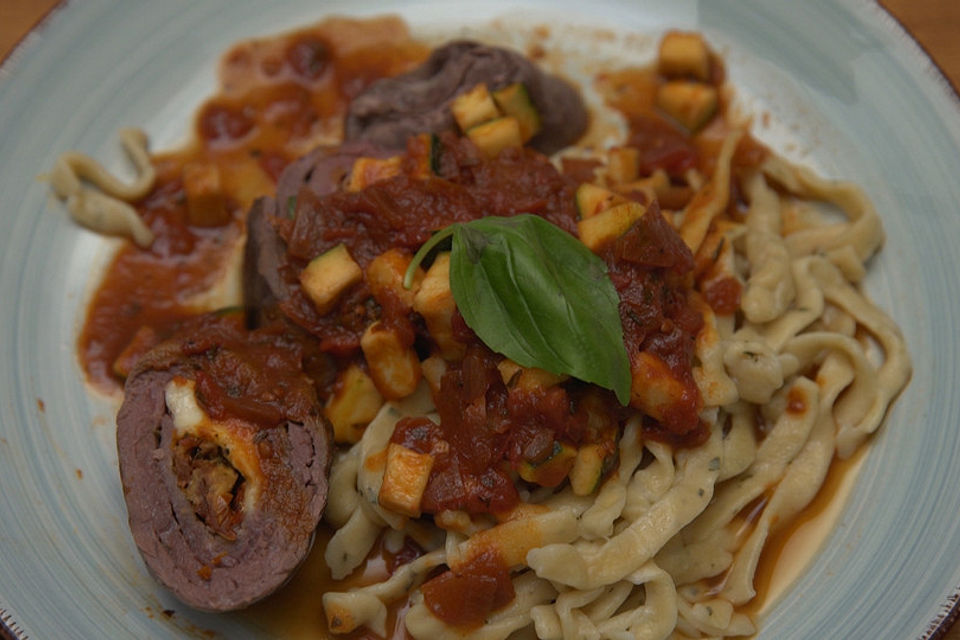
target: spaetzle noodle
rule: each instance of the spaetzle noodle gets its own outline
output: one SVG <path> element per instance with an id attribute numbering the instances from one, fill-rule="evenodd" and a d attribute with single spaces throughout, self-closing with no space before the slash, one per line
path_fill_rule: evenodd
<path id="1" fill-rule="evenodd" d="M 148 247 L 153 241 L 154 235 L 130 204 L 146 195 L 154 185 L 155 173 L 147 152 L 147 138 L 144 132 L 136 129 L 124 129 L 120 131 L 121 144 L 137 170 L 137 178 L 130 184 L 124 183 L 105 170 L 96 160 L 78 152 L 65 152 L 58 157 L 49 176 L 52 189 L 59 198 L 64 201 L 68 211 L 76 222 L 98 233 L 128 237 L 141 247 Z"/>

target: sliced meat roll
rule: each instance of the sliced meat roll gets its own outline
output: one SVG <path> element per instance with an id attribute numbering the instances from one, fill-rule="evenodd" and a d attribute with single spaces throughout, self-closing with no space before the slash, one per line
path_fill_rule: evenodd
<path id="1" fill-rule="evenodd" d="M 585 130 L 588 122 L 587 111 L 578 90 L 560 78 L 545 73 L 518 52 L 470 41 L 455 41 L 436 49 L 422 65 L 403 75 L 378 80 L 352 100 L 346 117 L 345 134 L 347 140 L 365 140 L 385 147 L 402 148 L 409 137 L 423 132 L 438 133 L 455 130 L 456 126 L 451 107 L 454 98 L 483 82 L 492 91 L 516 82 L 524 84 L 535 107 L 540 115 L 542 129 L 531 141 L 531 146 L 544 153 L 553 153 L 575 142 Z"/>
<path id="2" fill-rule="evenodd" d="M 244 300 L 258 325 L 278 315 L 274 313 L 277 301 L 288 299 L 292 293 L 290 285 L 281 275 L 288 262 L 285 245 L 271 222 L 272 218 L 292 215 L 302 188 L 317 196 L 324 196 L 337 190 L 341 181 L 350 171 L 355 161 L 361 157 L 387 157 L 397 152 L 360 141 L 336 147 L 320 147 L 297 160 L 285 169 L 278 182 L 276 198 L 263 197 L 255 201 L 248 214 L 243 276 Z"/>
<path id="3" fill-rule="evenodd" d="M 117 441 L 121 476 L 132 534 L 150 572 L 183 602 L 200 610 L 224 611 L 242 608 L 268 595 L 286 582 L 308 553 L 326 501 L 331 450 L 329 428 L 321 417 L 313 380 L 301 372 L 309 346 L 280 325 L 247 332 L 242 315 L 206 316 L 185 332 L 153 349 L 141 359 L 125 383 L 125 399 L 117 417 Z"/>

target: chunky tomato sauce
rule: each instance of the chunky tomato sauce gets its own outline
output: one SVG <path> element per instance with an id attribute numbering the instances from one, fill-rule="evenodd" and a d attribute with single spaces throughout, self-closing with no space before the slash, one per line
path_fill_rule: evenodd
<path id="1" fill-rule="evenodd" d="M 612 394 L 576 382 L 535 390 L 520 388 L 504 382 L 497 365 L 503 358 L 475 341 L 459 365 L 451 365 L 442 379 L 440 392 L 435 396 L 440 425 L 426 418 L 404 418 L 397 426 L 390 441 L 434 457 L 434 465 L 421 504 L 424 513 L 438 513 L 445 510 L 461 510 L 473 513 L 504 514 L 519 503 L 519 496 L 511 474 L 522 464 L 541 464 L 548 460 L 558 444 L 603 443 L 607 454 L 613 455 L 621 411 Z M 566 476 L 568 467 L 553 470 L 555 476 L 538 476 L 538 485 L 556 487 Z"/>
<path id="2" fill-rule="evenodd" d="M 455 570 L 449 570 L 424 583 L 421 587 L 427 607 L 439 618 L 452 625 L 469 628 L 482 626 L 487 614 L 509 604 L 515 597 L 514 587 L 510 577 L 509 569 L 495 552 L 484 552 Z"/>
<path id="3" fill-rule="evenodd" d="M 182 150 L 153 157 L 158 176 L 155 188 L 136 207 L 157 238 L 148 251 L 127 245 L 116 254 L 92 300 L 79 342 L 80 359 L 89 380 L 102 390 L 114 390 L 127 372 L 127 364 L 175 329 L 182 320 L 209 307 L 210 302 L 202 293 L 221 280 L 242 236 L 244 214 L 257 197 L 272 194 L 279 174 L 287 164 L 319 143 L 339 139 L 342 116 L 351 97 L 378 78 L 403 72 L 426 58 L 427 48 L 409 39 L 404 24 L 397 19 L 387 18 L 368 21 L 332 20 L 283 37 L 242 43 L 226 54 L 221 70 L 221 92 L 202 106 L 195 121 L 193 141 Z M 191 218 L 190 195 L 184 186 L 186 167 L 201 167 L 218 175 L 219 187 L 211 197 L 220 217 L 198 221 Z M 119 364 L 118 359 L 140 333 L 140 338 Z"/>
<path id="4" fill-rule="evenodd" d="M 217 315 L 203 315 L 185 323 L 181 330 L 186 338 L 182 340 L 180 349 L 185 357 L 199 356 L 194 374 L 197 398 L 212 419 L 222 421 L 234 418 L 262 428 L 272 428 L 286 421 L 301 422 L 310 417 L 315 418 L 316 392 L 311 373 L 323 380 L 324 358 L 317 352 L 314 341 L 282 324 L 269 325 L 252 332 L 245 330 L 243 314 L 239 311 L 230 311 Z"/>
<path id="5" fill-rule="evenodd" d="M 683 387 L 683 392 L 659 425 L 648 425 L 647 433 L 683 445 L 699 443 L 706 437 L 707 431 L 698 418 L 702 401 L 691 370 L 694 354 L 695 338 L 703 325 L 701 315 L 690 307 L 686 291 L 694 264 L 691 252 L 661 214 L 654 201 L 649 211 L 601 254 L 608 263 L 612 280 L 621 298 L 620 313 L 628 354 L 647 352 L 660 358 Z"/>
<path id="6" fill-rule="evenodd" d="M 124 373 L 114 363 L 131 361 L 198 310 L 190 302 L 223 272 L 218 268 L 241 232 L 244 214 L 254 197 L 271 191 L 280 172 L 308 142 L 338 122 L 350 97 L 372 79 L 400 71 L 423 57 L 423 51 L 405 42 L 375 50 L 360 47 L 338 56 L 336 36 L 322 26 L 284 39 L 243 44 L 227 55 L 223 71 L 224 91 L 202 107 L 196 122 L 196 143 L 183 151 L 158 158 L 159 184 L 138 207 L 159 238 L 147 253 L 131 248 L 121 251 L 94 300 L 80 346 L 90 378 L 104 385 Z M 406 344 L 425 349 L 430 342 L 415 314 L 359 284 L 344 297 L 332 312 L 321 315 L 298 286 L 298 275 L 310 259 L 342 243 L 361 267 L 391 247 L 414 251 L 439 228 L 487 215 L 538 214 L 575 235 L 578 216 L 573 200 L 578 176 L 592 170 L 592 164 L 569 162 L 570 171 L 558 172 L 546 158 L 530 150 L 509 149 L 489 160 L 465 139 L 446 134 L 428 149 L 421 138 L 411 139 L 402 174 L 354 192 L 340 191 L 321 197 L 303 188 L 286 216 L 273 221 L 288 250 L 279 271 L 295 294 L 280 304 L 285 314 L 318 338 L 320 349 L 350 361 L 356 358 L 363 330 L 379 318 L 404 335 Z M 440 448 L 424 499 L 423 511 L 505 512 L 517 503 L 516 470 L 521 464 L 540 464 L 559 446 L 600 443 L 612 455 L 623 413 L 610 393 L 571 381 L 542 390 L 510 388 L 496 367 L 501 358 L 488 351 L 461 321 L 460 339 L 470 348 L 464 361 L 451 364 L 437 398 L 441 426 L 401 423 L 393 439 L 423 453 Z M 673 229 L 658 215 L 649 215 L 601 253 L 621 300 L 620 312 L 628 353 L 648 352 L 663 360 L 685 389 L 681 402 L 648 431 L 681 444 L 694 444 L 704 437 L 697 415 L 702 403 L 691 374 L 693 340 L 702 323 L 685 299 L 693 258 Z M 641 148 L 641 170 L 666 169 L 673 175 L 698 165 L 700 155 L 691 140 L 652 111 L 643 73 L 627 76 L 624 104 L 631 105 L 632 143 Z M 183 182 L 184 166 L 200 162 L 215 164 L 223 180 L 228 220 L 215 228 L 191 224 L 190 206 Z M 243 400 L 210 388 L 212 406 L 242 410 Z M 570 466 L 538 475 L 540 485 L 562 480 Z"/>
<path id="7" fill-rule="evenodd" d="M 542 465 L 558 447 L 600 443 L 611 455 L 616 450 L 617 426 L 625 415 L 610 393 L 573 382 L 542 388 L 511 387 L 497 368 L 503 357 L 488 351 L 457 315 L 457 338 L 468 348 L 466 357 L 449 365 L 435 400 L 441 419 L 440 426 L 422 418 L 402 421 L 395 431 L 393 441 L 435 458 L 420 508 L 429 514 L 451 509 L 477 513 L 504 513 L 519 501 L 514 474 L 526 464 L 544 468 L 532 474 L 541 486 L 561 483 L 572 465 Z M 577 184 L 556 170 L 544 157 L 530 150 L 506 150 L 494 159 L 484 159 L 471 143 L 450 135 L 439 145 L 436 174 L 425 177 L 402 175 L 379 181 L 357 192 L 335 192 L 321 198 L 301 189 L 293 218 L 280 218 L 275 224 L 287 245 L 290 263 L 280 269 L 296 292 L 299 272 L 310 259 L 342 243 L 362 268 L 387 249 L 399 247 L 414 252 L 438 228 L 487 215 L 507 216 L 525 212 L 536 213 L 575 234 L 577 217 L 573 195 Z M 703 323 L 687 302 L 687 288 L 694 257 L 655 205 L 630 231 L 602 251 L 621 299 L 620 308 L 628 354 L 644 351 L 661 358 L 683 386 L 683 395 L 651 430 L 653 434 L 686 445 L 701 441 L 705 434 L 698 418 L 703 403 L 691 373 L 694 338 Z M 289 316 L 321 339 L 321 348 L 341 356 L 357 352 L 364 329 L 391 309 L 379 300 L 369 304 L 369 292 L 362 286 L 352 290 L 331 313 L 320 315 L 304 293 L 280 305 Z M 419 334 L 426 345 L 430 340 L 412 310 L 406 316 L 393 314 L 392 325 L 405 327 L 404 335 Z"/>
<path id="8" fill-rule="evenodd" d="M 509 149 L 492 161 L 485 160 L 474 146 L 463 139 L 445 135 L 438 148 L 437 173 L 424 178 L 402 175 L 375 183 L 358 192 L 336 192 L 320 198 L 304 188 L 297 199 L 294 218 L 279 219 L 276 224 L 280 236 L 287 242 L 287 261 L 279 271 L 294 290 L 294 295 L 280 304 L 286 314 L 321 339 L 326 350 L 347 355 L 359 347 L 360 336 L 372 320 L 377 319 L 380 309 L 368 306 L 369 292 L 361 288 L 350 291 L 334 312 L 322 316 L 298 286 L 299 273 L 309 260 L 339 244 L 346 245 L 352 257 L 364 269 L 373 258 L 390 248 L 400 248 L 415 252 L 434 232 L 455 222 L 462 222 L 488 215 L 508 216 L 523 213 L 537 213 L 568 231 L 575 230 L 574 184 L 558 173 L 545 157 L 530 150 Z M 414 138 L 408 152 L 408 159 L 418 157 L 422 152 Z"/>
<path id="9" fill-rule="evenodd" d="M 241 213 L 238 208 L 227 226 L 214 229 L 189 227 L 184 221 L 182 192 L 174 178 L 161 174 L 161 184 L 137 206 L 144 219 L 158 237 L 148 252 L 128 245 L 117 254 L 93 299 L 79 341 L 80 356 L 89 380 L 104 389 L 113 389 L 129 364 L 121 371 L 118 359 L 140 331 L 141 338 L 148 333 L 150 337 L 139 341 L 138 352 L 143 353 L 195 312 L 191 299 L 200 295 L 220 278 L 227 248 L 239 240 Z"/>
<path id="10" fill-rule="evenodd" d="M 731 125 L 727 116 L 729 110 L 728 97 L 721 94 L 720 117 L 713 118 L 695 137 L 657 109 L 655 96 L 664 79 L 652 68 L 628 68 L 622 70 L 600 73 L 596 84 L 609 105 L 622 113 L 628 124 L 629 134 L 626 144 L 639 150 L 639 166 L 641 175 L 647 175 L 660 168 L 676 180 L 682 179 L 688 170 L 695 169 L 705 176 L 712 175 L 720 147 Z M 733 164 L 736 169 L 757 167 L 770 152 L 766 147 L 748 134 L 740 142 L 734 155 Z M 714 56 L 711 62 L 711 83 L 719 87 L 725 76 L 722 61 Z M 667 209 L 681 209 L 693 194 L 688 190 L 684 199 L 682 191 L 677 191 L 675 201 L 665 202 L 661 198 L 661 205 Z"/>

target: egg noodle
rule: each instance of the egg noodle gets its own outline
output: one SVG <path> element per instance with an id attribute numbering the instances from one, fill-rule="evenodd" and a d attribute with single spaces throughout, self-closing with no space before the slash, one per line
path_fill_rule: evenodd
<path id="1" fill-rule="evenodd" d="M 711 176 L 689 171 L 685 182 L 694 194 L 682 208 L 663 213 L 700 264 L 709 265 L 699 283 L 729 278 L 743 286 L 737 312 L 721 314 L 712 309 L 698 284 L 687 294 L 705 323 L 696 340 L 693 376 L 704 402 L 700 415 L 710 435 L 696 447 L 677 447 L 645 436 L 640 411 L 625 421 L 618 442 L 618 466 L 593 493 L 578 496 L 569 486 L 521 488 L 521 504 L 493 520 L 451 510 L 420 519 L 388 509 L 379 500 L 386 470 L 382 462 L 397 423 L 406 416 L 438 418 L 426 380 L 410 396 L 385 403 L 354 444 L 339 447 L 333 463 L 325 519 L 334 532 L 324 553 L 334 580 L 350 577 L 381 540 L 388 551 L 397 550 L 408 536 L 424 551 L 380 582 L 321 595 L 329 629 L 338 634 L 365 628 L 384 638 L 396 603 L 410 600 L 404 617 L 407 631 L 416 639 L 471 638 L 497 640 L 520 633 L 550 640 L 565 638 L 716 638 L 752 635 L 758 628 L 743 607 L 757 596 L 754 581 L 760 556 L 772 534 L 804 510 L 817 494 L 835 457 L 848 458 L 871 436 L 911 374 L 909 356 L 897 325 L 859 290 L 868 262 L 884 241 L 880 219 L 866 195 L 854 184 L 827 180 L 772 153 L 747 171 L 733 172 L 733 158 L 746 133 L 732 127 L 723 140 Z M 419 587 L 443 566 L 455 570 L 492 551 L 509 567 L 515 598 L 472 629 L 447 625 L 428 608 Z M 76 201 L 69 207 L 82 223 L 102 232 L 126 234 L 149 245 L 148 231 L 125 209 L 111 205 L 103 216 L 90 214 L 88 187 L 79 187 L 81 178 L 100 188 L 99 198 L 131 202 L 146 193 L 139 181 L 130 194 L 90 161 L 71 154 L 57 163 L 56 193 Z M 125 142 L 150 182 L 141 140 L 128 134 Z M 732 183 L 746 207 L 744 215 L 731 215 Z"/>

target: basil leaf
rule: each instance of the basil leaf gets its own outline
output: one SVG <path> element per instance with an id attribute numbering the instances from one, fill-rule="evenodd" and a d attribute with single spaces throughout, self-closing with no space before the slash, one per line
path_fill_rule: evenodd
<path id="1" fill-rule="evenodd" d="M 556 374 L 566 374 L 614 391 L 619 401 L 626 406 L 629 399 L 631 376 L 618 309 L 619 297 L 608 276 L 605 263 L 574 237 L 538 216 L 526 214 L 508 218 L 489 217 L 454 225 L 450 272 L 451 289 L 459 310 L 467 324 L 487 346 L 526 367 L 538 367 Z"/>

